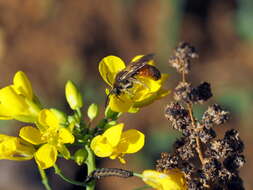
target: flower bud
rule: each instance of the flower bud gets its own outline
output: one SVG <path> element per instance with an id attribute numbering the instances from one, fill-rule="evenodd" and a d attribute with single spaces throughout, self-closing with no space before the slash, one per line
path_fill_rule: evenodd
<path id="1" fill-rule="evenodd" d="M 87 113 L 88 116 L 90 120 L 92 120 L 96 118 L 98 114 L 99 110 L 98 112 L 98 105 L 94 103 L 92 103 L 89 107 Z"/>
<path id="2" fill-rule="evenodd" d="M 65 94 L 67 101 L 71 108 L 71 109 L 75 110 L 81 108 L 83 105 L 81 93 L 79 92 L 76 86 L 73 82 L 69 80 L 66 84 L 65 87 Z"/>
<path id="3" fill-rule="evenodd" d="M 87 158 L 88 154 L 86 150 L 84 149 L 79 149 L 75 152 L 74 157 L 75 162 L 79 165 L 79 166 L 83 164 Z"/>

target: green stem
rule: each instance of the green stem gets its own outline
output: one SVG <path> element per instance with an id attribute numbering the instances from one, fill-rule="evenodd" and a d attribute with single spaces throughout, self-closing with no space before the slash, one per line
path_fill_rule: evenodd
<path id="1" fill-rule="evenodd" d="M 88 175 L 90 175 L 95 169 L 96 171 L 96 167 L 94 154 L 90 148 L 89 145 L 86 145 L 85 147 L 88 153 L 88 157 L 87 158 L 86 163 L 88 170 Z M 95 181 L 90 182 L 88 185 L 87 183 L 87 187 L 86 190 L 94 190 L 95 188 Z"/>
<path id="2" fill-rule="evenodd" d="M 140 177 L 138 178 L 143 178 L 143 175 L 138 173 L 133 173 L 133 176 Z"/>
<path id="3" fill-rule="evenodd" d="M 78 116 L 81 120 L 82 116 L 82 113 L 80 108 L 79 108 L 77 109 L 76 110 L 76 111 L 78 115 Z"/>
<path id="4" fill-rule="evenodd" d="M 140 187 L 133 190 L 141 190 L 153 188 L 151 186 L 147 185 Z"/>
<path id="5" fill-rule="evenodd" d="M 86 186 L 86 183 L 84 182 L 79 182 L 71 179 L 63 175 L 63 174 L 60 168 L 55 164 L 55 166 L 54 164 L 55 173 L 60 176 L 63 180 L 74 185 L 81 186 Z"/>
<path id="6" fill-rule="evenodd" d="M 48 182 L 48 179 L 44 170 L 38 167 L 40 174 L 41 175 L 42 183 L 44 186 L 46 190 L 51 190 L 51 188 Z"/>

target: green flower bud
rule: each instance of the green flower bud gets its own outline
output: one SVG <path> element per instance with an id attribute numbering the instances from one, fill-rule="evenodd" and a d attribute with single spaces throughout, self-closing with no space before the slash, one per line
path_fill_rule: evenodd
<path id="1" fill-rule="evenodd" d="M 76 163 L 80 166 L 81 165 L 86 161 L 88 154 L 86 150 L 87 149 L 79 149 L 75 152 L 74 157 L 74 159 Z"/>
<path id="2" fill-rule="evenodd" d="M 79 92 L 76 86 L 73 82 L 69 80 L 69 82 L 68 80 L 65 86 L 65 93 L 66 99 L 71 108 L 71 109 L 76 110 L 82 107 L 83 105 L 81 93 Z"/>
<path id="3" fill-rule="evenodd" d="M 98 113 L 98 105 L 94 103 L 90 105 L 88 109 L 87 114 L 90 120 L 92 120 L 97 117 Z"/>

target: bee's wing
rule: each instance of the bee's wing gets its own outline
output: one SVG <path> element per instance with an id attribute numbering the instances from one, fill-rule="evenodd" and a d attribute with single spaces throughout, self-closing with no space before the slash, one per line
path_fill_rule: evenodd
<path id="1" fill-rule="evenodd" d="M 136 61 L 132 62 L 127 65 L 126 69 L 127 73 L 126 71 L 120 78 L 120 80 L 123 80 L 133 76 L 134 75 L 147 64 L 148 61 L 153 60 L 154 56 L 154 54 L 149 54 L 145 55 Z"/>

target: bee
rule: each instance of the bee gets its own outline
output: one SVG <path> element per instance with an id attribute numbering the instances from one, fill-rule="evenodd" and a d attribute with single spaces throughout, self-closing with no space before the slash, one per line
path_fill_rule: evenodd
<path id="1" fill-rule="evenodd" d="M 115 82 L 112 84 L 112 88 L 108 94 L 107 96 L 105 105 L 107 106 L 108 102 L 108 99 L 111 94 L 115 94 L 117 97 L 122 93 L 127 93 L 131 94 L 129 91 L 133 86 L 135 83 L 140 84 L 147 86 L 144 84 L 135 77 L 139 76 L 143 76 L 152 78 L 154 80 L 158 80 L 162 77 L 160 72 L 155 66 L 147 64 L 149 61 L 153 60 L 154 56 L 154 54 L 148 54 L 135 61 L 131 62 L 122 70 L 118 72 L 115 78 Z"/>

